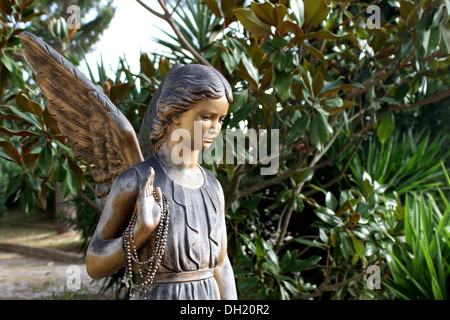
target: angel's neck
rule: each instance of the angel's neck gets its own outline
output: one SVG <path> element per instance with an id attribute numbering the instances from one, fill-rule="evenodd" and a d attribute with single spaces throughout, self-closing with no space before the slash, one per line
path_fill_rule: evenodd
<path id="1" fill-rule="evenodd" d="M 202 172 L 198 164 L 198 154 L 194 163 L 185 163 L 177 164 L 173 162 L 172 155 L 172 151 L 166 143 L 161 147 L 156 154 L 159 160 L 164 161 L 167 166 L 169 176 L 175 181 L 181 185 L 191 188 L 196 188 L 201 186 L 204 182 L 204 177 Z"/>
<path id="2" fill-rule="evenodd" d="M 171 167 L 175 168 L 178 170 L 191 170 L 195 171 L 198 170 L 198 165 L 199 151 L 195 150 L 190 151 L 187 155 L 182 153 L 186 150 L 184 149 L 178 150 L 174 150 L 174 146 L 169 144 L 169 141 L 166 141 L 160 148 L 156 154 L 163 158 L 166 163 Z"/>

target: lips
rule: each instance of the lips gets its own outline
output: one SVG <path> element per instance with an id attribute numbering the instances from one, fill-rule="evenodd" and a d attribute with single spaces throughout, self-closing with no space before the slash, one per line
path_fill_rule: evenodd
<path id="1" fill-rule="evenodd" d="M 215 138 L 205 138 L 203 139 L 206 143 L 207 142 L 211 143 L 214 142 Z"/>

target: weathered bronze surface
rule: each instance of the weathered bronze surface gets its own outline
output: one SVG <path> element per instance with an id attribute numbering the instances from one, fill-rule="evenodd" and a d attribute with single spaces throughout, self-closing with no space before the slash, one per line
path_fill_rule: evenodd
<path id="1" fill-rule="evenodd" d="M 93 178 L 97 182 L 96 191 L 102 202 L 102 214 L 88 249 L 86 261 L 88 273 L 94 278 L 108 277 L 124 267 L 123 233 L 133 215 L 137 221 L 132 229 L 132 236 L 140 261 L 146 261 L 150 256 L 160 235 L 156 233 L 164 206 L 170 211 L 167 237 L 164 241 L 165 252 L 148 291 L 135 293 L 133 299 L 237 299 L 233 270 L 228 258 L 223 192 L 220 184 L 211 172 L 201 167 L 198 162 L 199 152 L 209 147 L 219 133 L 232 99 L 230 86 L 220 73 L 209 67 L 198 65 L 176 66 L 166 75 L 154 96 L 142 124 L 138 139 L 129 121 L 96 86 L 63 57 L 33 34 L 26 32 L 19 35 L 26 48 L 26 57 L 36 76 L 39 86 L 47 99 L 47 107 L 57 122 L 60 130 L 70 143 L 75 156 L 89 163 L 94 167 Z M 195 138 L 197 128 L 201 132 L 200 139 Z M 163 195 L 167 202 L 167 207 L 162 203 Z M 139 269 L 135 263 L 133 270 L 137 273 Z M 143 267 L 144 273 L 150 267 Z"/>

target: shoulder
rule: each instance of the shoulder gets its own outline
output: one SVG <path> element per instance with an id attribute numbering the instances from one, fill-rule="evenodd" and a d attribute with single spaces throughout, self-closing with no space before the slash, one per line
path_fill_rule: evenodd
<path id="1" fill-rule="evenodd" d="M 128 190 L 134 190 L 138 187 L 139 183 L 138 183 L 140 179 L 144 176 L 147 171 L 150 163 L 146 160 L 134 165 L 127 169 L 121 172 L 116 178 L 114 182 L 115 185 L 120 185 L 121 189 Z"/>

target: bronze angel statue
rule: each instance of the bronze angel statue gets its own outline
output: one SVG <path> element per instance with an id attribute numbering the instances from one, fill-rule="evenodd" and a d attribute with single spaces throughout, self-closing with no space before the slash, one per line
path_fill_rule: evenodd
<path id="1" fill-rule="evenodd" d="M 47 107 L 57 122 L 61 132 L 67 138 L 76 157 L 92 165 L 97 195 L 101 198 L 102 214 L 87 251 L 86 260 L 87 271 L 92 278 L 108 277 L 125 267 L 124 283 L 130 288 L 130 298 L 137 299 L 237 299 L 234 275 L 228 256 L 223 193 L 220 183 L 210 171 L 201 167 L 198 162 L 199 152 L 209 147 L 218 135 L 232 99 L 231 87 L 225 78 L 215 69 L 201 65 L 174 66 L 166 75 L 154 95 L 144 118 L 138 138 L 128 120 L 101 90 L 67 60 L 36 36 L 24 31 L 20 36 L 25 48 L 25 55 L 36 76 L 38 85 L 47 99 Z M 202 135 L 194 134 L 194 128 L 200 128 Z"/>

